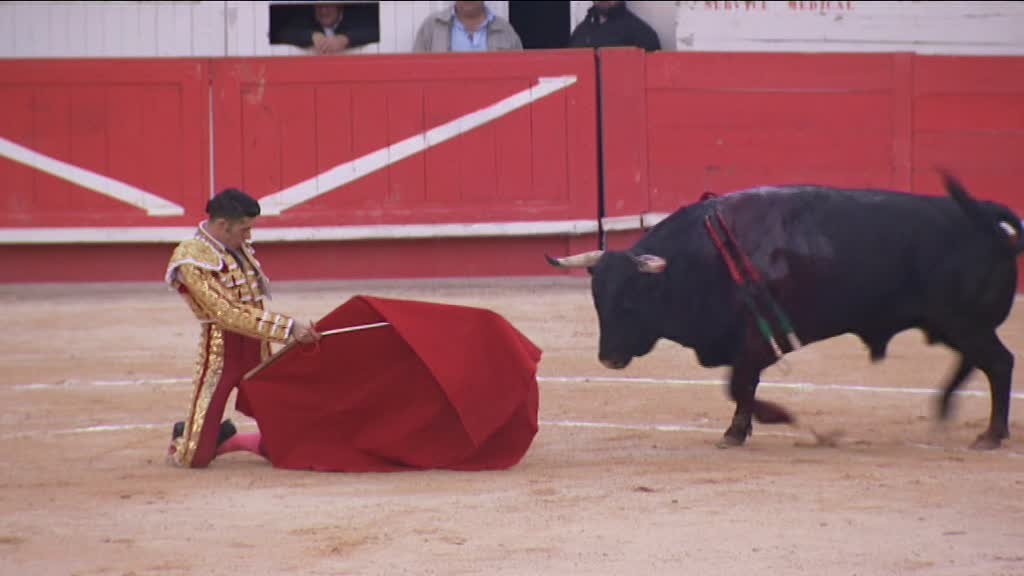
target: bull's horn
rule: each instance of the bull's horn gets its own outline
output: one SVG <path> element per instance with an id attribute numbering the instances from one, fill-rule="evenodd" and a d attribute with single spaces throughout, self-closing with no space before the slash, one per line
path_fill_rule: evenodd
<path id="1" fill-rule="evenodd" d="M 547 255 L 544 256 L 552 266 L 567 268 L 576 268 L 589 267 L 595 265 L 603 253 L 602 249 L 583 253 L 560 258 L 553 258 Z"/>
<path id="2" fill-rule="evenodd" d="M 1011 237 L 1011 240 L 1017 236 L 1017 232 L 1015 228 L 1008 222 L 1004 221 L 1000 221 L 999 225 L 1007 235 Z M 1024 222 L 1022 222 L 1022 226 L 1024 226 Z"/>

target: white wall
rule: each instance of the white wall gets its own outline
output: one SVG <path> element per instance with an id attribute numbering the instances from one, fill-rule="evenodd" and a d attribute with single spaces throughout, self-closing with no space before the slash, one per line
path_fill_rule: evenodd
<path id="1" fill-rule="evenodd" d="M 211 56 L 225 54 L 225 2 L 221 1 L 188 2 L 0 2 L 0 58 L 159 56 Z"/>
<path id="2" fill-rule="evenodd" d="M 91 2 L 44 1 L 34 2 L 0 2 L 0 58 L 155 57 L 204 57 L 304 55 L 306 50 L 286 45 L 270 45 L 269 40 L 269 17 L 271 1 L 211 0 L 207 1 Z M 379 43 L 355 49 L 351 53 L 390 53 L 411 51 L 417 27 L 430 12 L 452 6 L 450 1 L 385 1 L 380 2 L 381 39 Z M 486 3 L 494 12 L 508 18 L 508 1 L 491 0 Z"/>
<path id="3" fill-rule="evenodd" d="M 851 52 L 906 51 L 943 54 L 1024 54 L 1024 2 L 939 2 L 849 1 L 845 2 L 653 1 L 628 0 L 627 5 L 657 31 L 664 50 L 729 51 L 847 51 Z M 0 2 L 0 58 L 151 57 L 201 57 L 303 55 L 306 51 L 290 46 L 268 44 L 270 1 L 206 0 L 202 1 L 126 1 L 84 2 L 80 1 Z M 410 51 L 417 28 L 430 12 L 451 6 L 451 1 L 382 0 L 380 4 L 381 42 L 350 51 L 357 53 L 400 53 Z M 589 0 L 571 0 L 571 26 L 581 21 L 592 4 Z M 507 18 L 508 1 L 488 0 L 488 7 Z"/>
<path id="4" fill-rule="evenodd" d="M 914 52 L 924 54 L 953 54 L 1024 55 L 1024 2 L 1004 1 L 975 2 L 905 1 L 822 1 L 785 2 L 686 1 L 679 4 L 675 49 L 682 51 L 823 52 Z"/>

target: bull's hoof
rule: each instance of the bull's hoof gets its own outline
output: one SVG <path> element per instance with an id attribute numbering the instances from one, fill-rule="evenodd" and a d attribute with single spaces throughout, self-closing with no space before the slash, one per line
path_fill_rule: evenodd
<path id="1" fill-rule="evenodd" d="M 725 434 L 716 444 L 716 448 L 724 449 L 738 447 L 742 446 L 745 442 L 745 438 L 739 438 Z"/>
<path id="2" fill-rule="evenodd" d="M 973 450 L 994 450 L 1000 448 L 1002 439 L 998 436 L 986 432 L 978 436 L 976 440 L 971 444 L 970 448 Z"/>

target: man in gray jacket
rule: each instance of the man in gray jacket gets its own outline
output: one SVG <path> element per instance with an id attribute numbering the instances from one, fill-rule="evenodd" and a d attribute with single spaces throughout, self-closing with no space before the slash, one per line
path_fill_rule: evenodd
<path id="1" fill-rule="evenodd" d="M 481 1 L 456 1 L 452 8 L 436 12 L 425 19 L 418 30 L 413 47 L 414 52 L 480 52 L 524 49 L 518 35 L 507 20 L 495 14 Z"/>

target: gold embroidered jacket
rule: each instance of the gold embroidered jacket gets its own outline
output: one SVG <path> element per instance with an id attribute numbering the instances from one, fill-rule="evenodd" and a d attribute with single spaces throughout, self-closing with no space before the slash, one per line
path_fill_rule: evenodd
<path id="1" fill-rule="evenodd" d="M 195 237 L 184 241 L 175 248 L 169 263 L 164 280 L 183 297 L 200 321 L 213 323 L 222 329 L 270 342 L 284 343 L 290 335 L 294 320 L 290 317 L 264 310 L 264 301 L 269 299 L 269 281 L 262 271 L 250 243 L 245 243 L 238 255 L 243 265 L 219 242 L 209 235 L 201 223 Z"/>

